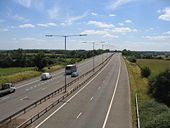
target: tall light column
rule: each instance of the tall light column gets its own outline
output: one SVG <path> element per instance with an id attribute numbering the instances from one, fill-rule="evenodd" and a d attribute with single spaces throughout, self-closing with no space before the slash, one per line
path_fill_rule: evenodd
<path id="1" fill-rule="evenodd" d="M 54 37 L 52 36 L 64 37 L 65 41 L 65 67 L 67 63 L 66 62 L 66 45 L 67 37 L 80 36 L 87 36 L 87 34 L 82 34 L 78 35 L 44 35 L 47 37 Z M 65 92 L 64 90 L 65 94 L 67 92 L 66 88 L 67 88 L 66 75 L 66 67 L 65 69 L 65 75 L 64 73 L 65 79 Z"/>

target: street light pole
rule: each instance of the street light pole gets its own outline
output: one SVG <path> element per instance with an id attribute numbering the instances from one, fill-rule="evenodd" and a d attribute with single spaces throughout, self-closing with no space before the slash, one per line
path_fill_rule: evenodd
<path id="1" fill-rule="evenodd" d="M 84 43 L 92 43 L 93 47 L 92 45 L 93 49 L 93 73 L 94 71 L 94 48 L 95 42 L 81 42 Z"/>
<path id="2" fill-rule="evenodd" d="M 94 71 L 94 46 L 95 42 L 91 42 L 93 43 L 93 73 Z"/>
<path id="3" fill-rule="evenodd" d="M 87 36 L 87 34 L 82 34 L 78 35 L 44 35 L 47 37 L 57 36 L 60 37 L 64 37 L 65 41 L 65 67 L 67 63 L 66 62 L 66 45 L 67 37 L 78 36 Z M 65 92 L 64 90 L 65 94 L 67 92 L 66 88 L 67 90 L 67 83 L 66 79 L 67 81 L 66 76 L 66 67 L 65 70 L 65 75 L 64 73 L 65 79 Z"/>
<path id="4" fill-rule="evenodd" d="M 102 44 L 102 65 L 103 63 L 103 50 L 104 44 Z"/>
<path id="5" fill-rule="evenodd" d="M 65 40 L 65 66 L 67 65 L 66 56 L 66 40 L 67 36 L 64 36 Z M 64 90 L 65 94 L 67 92 L 66 88 L 67 88 L 66 75 L 66 67 L 65 68 L 65 75 L 64 73 L 65 79 L 65 92 Z"/>

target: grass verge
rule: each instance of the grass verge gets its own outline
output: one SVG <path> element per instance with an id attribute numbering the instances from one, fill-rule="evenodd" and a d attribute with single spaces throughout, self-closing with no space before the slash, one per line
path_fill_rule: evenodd
<path id="1" fill-rule="evenodd" d="M 1 76 L 3 75 L 0 76 L 0 88 L 2 84 L 2 83 L 9 82 L 14 83 L 24 80 L 29 79 L 36 76 L 40 75 L 42 72 L 39 71 L 35 71 L 35 68 L 32 68 L 32 71 L 25 71 L 25 69 L 22 73 L 21 71 L 10 75 Z M 44 68 L 44 71 L 43 72 L 50 72 L 63 68 L 63 66 L 61 65 L 56 65 L 54 66 L 53 66 L 49 68 L 48 67 Z M 29 69 L 31 69 L 30 67 Z"/>
<path id="2" fill-rule="evenodd" d="M 0 76 L 9 75 L 10 75 L 20 72 L 29 71 L 37 69 L 34 67 L 16 67 L 14 68 L 0 68 Z"/>
<path id="3" fill-rule="evenodd" d="M 131 94 L 131 102 L 132 118 L 132 127 L 135 128 L 136 128 L 136 115 L 135 98 L 135 94 L 138 93 L 138 96 L 139 104 L 141 104 L 145 101 L 149 100 L 153 100 L 152 98 L 148 96 L 147 91 L 148 93 L 148 80 L 146 78 L 142 78 L 140 73 L 140 69 L 137 64 L 133 63 L 130 63 L 124 56 L 124 59 L 126 63 L 128 70 L 130 84 Z"/>

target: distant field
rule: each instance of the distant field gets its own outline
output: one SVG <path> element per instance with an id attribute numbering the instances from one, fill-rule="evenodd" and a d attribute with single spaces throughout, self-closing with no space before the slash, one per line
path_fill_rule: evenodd
<path id="1" fill-rule="evenodd" d="M 151 72 L 151 77 L 153 77 L 157 75 L 161 72 L 165 71 L 166 69 L 170 68 L 170 61 L 166 60 L 162 60 L 148 59 L 138 59 L 137 62 L 137 64 L 141 66 L 141 67 L 146 66 L 150 68 L 152 73 Z"/>
<path id="2" fill-rule="evenodd" d="M 35 67 L 26 67 L 22 68 L 0 68 L 0 76 L 11 75 L 19 72 L 30 71 L 35 69 Z"/>

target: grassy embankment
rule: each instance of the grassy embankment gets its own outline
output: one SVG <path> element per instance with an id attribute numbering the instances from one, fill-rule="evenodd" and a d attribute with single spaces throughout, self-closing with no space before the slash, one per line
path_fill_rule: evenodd
<path id="1" fill-rule="evenodd" d="M 154 77 L 160 73 L 160 72 L 164 71 L 168 68 L 170 68 L 170 61 L 162 60 L 155 60 L 143 59 L 137 60 L 137 64 L 130 63 L 130 62 L 125 59 L 128 69 L 129 76 L 130 80 L 131 96 L 132 118 L 133 128 L 136 128 L 136 116 L 135 99 L 135 94 L 138 93 L 138 96 L 139 104 L 141 104 L 145 101 L 154 101 L 154 99 L 149 96 L 148 93 L 148 79 L 146 78 L 142 78 L 140 73 L 140 69 L 139 66 L 143 67 L 144 66 L 148 66 L 151 70 L 151 74 L 150 78 Z"/>
<path id="2" fill-rule="evenodd" d="M 130 82 L 131 96 L 131 102 L 132 118 L 132 122 L 133 128 L 136 128 L 136 113 L 135 100 L 135 96 L 137 92 L 138 94 L 138 98 L 140 103 L 145 100 L 152 100 L 147 94 L 148 86 L 147 84 L 148 82 L 146 78 L 142 78 L 140 74 L 140 69 L 137 64 L 131 63 L 125 59 L 125 60 L 128 70 Z"/>
<path id="3" fill-rule="evenodd" d="M 35 67 L 30 67 L 28 68 L 0 68 L 0 87 L 2 83 L 7 82 L 11 82 L 13 83 L 28 79 L 39 75 L 43 72 L 38 71 L 37 72 Z M 50 69 L 46 68 L 48 67 L 44 68 L 44 72 L 49 72 L 54 71 L 63 67 L 62 65 L 58 65 L 50 67 Z"/>

